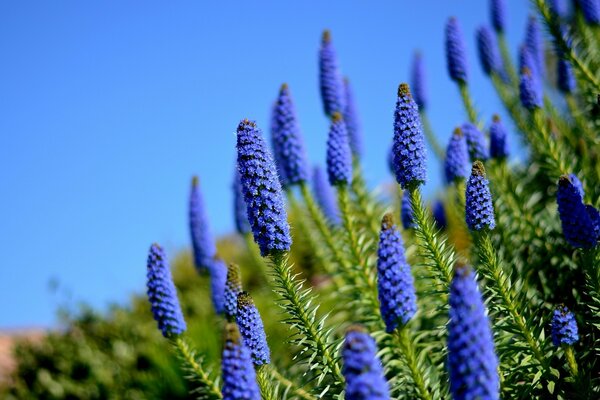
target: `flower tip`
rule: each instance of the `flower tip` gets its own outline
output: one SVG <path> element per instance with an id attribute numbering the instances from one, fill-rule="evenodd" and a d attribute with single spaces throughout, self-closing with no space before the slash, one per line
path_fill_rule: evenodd
<path id="1" fill-rule="evenodd" d="M 322 34 L 322 43 L 330 43 L 331 41 L 331 34 L 330 30 L 326 29 L 325 29 Z"/>
<path id="2" fill-rule="evenodd" d="M 198 176 L 193 176 L 192 179 L 192 187 L 195 188 L 199 186 L 199 180 Z"/>
<path id="3" fill-rule="evenodd" d="M 398 92 L 398 97 L 403 97 L 405 96 L 412 97 L 408 83 L 402 83 L 399 85 Z"/>
<path id="4" fill-rule="evenodd" d="M 469 272 L 470 274 L 470 268 L 467 264 L 462 261 L 458 260 L 454 265 L 454 271 L 456 275 L 461 276 L 466 276 Z"/>
<path id="5" fill-rule="evenodd" d="M 247 127 L 251 127 L 255 128 L 256 127 L 256 123 L 255 122 L 248 119 L 249 118 L 243 118 L 245 119 L 241 120 L 238 126 L 238 131 L 242 130 Z"/>
<path id="6" fill-rule="evenodd" d="M 283 83 L 280 88 L 280 93 L 282 93 L 288 91 L 288 85 L 287 83 Z"/>
<path id="7" fill-rule="evenodd" d="M 346 333 L 352 332 L 367 333 L 367 331 L 365 327 L 363 325 L 359 324 L 352 324 L 347 328 Z"/>
<path id="8" fill-rule="evenodd" d="M 493 122 L 497 122 L 496 123 L 501 121 L 500 116 L 498 114 L 494 114 L 492 118 Z"/>
<path id="9" fill-rule="evenodd" d="M 569 175 L 568 174 L 564 174 L 559 177 L 559 186 L 561 186 L 565 187 L 572 184 L 572 182 Z"/>
<path id="10" fill-rule="evenodd" d="M 453 135 L 457 136 L 458 137 L 462 137 L 463 135 L 462 129 L 460 127 L 456 127 L 453 131 Z"/>
<path id="11" fill-rule="evenodd" d="M 343 118 L 342 114 L 339 112 L 334 112 L 332 116 L 332 120 L 334 123 L 337 122 L 341 121 Z"/>
<path id="12" fill-rule="evenodd" d="M 237 301 L 237 305 L 238 309 L 241 308 L 250 306 L 254 304 L 252 299 L 249 293 L 245 291 L 243 291 L 238 294 Z"/>
<path id="13" fill-rule="evenodd" d="M 532 76 L 531 70 L 528 67 L 524 66 L 521 70 L 521 74 L 529 77 Z"/>
<path id="14" fill-rule="evenodd" d="M 159 244 L 155 242 L 153 243 L 152 243 L 150 247 L 150 251 L 162 251 L 162 246 Z"/>
<path id="15" fill-rule="evenodd" d="M 240 269 L 238 265 L 234 263 L 229 263 L 227 267 L 227 281 L 230 282 L 235 283 L 239 283 L 240 279 Z"/>
<path id="16" fill-rule="evenodd" d="M 478 160 L 474 162 L 472 168 L 472 175 L 478 175 L 484 177 L 485 177 L 485 168 L 482 162 Z"/>
<path id="17" fill-rule="evenodd" d="M 382 221 L 382 230 L 387 230 L 392 228 L 394 224 L 394 220 L 393 215 L 392 213 L 387 213 L 383 216 Z"/>

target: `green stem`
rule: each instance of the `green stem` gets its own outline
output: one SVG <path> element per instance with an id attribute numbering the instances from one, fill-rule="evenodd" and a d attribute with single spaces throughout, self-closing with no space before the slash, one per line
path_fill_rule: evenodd
<path id="1" fill-rule="evenodd" d="M 421 110 L 420 113 L 422 123 L 424 132 L 427 139 L 433 151 L 437 158 L 441 161 L 445 160 L 445 151 L 439 142 L 433 130 L 431 123 L 425 110 Z"/>
<path id="2" fill-rule="evenodd" d="M 275 392 L 273 386 L 271 382 L 267 365 L 261 365 L 256 368 L 256 378 L 260 391 L 262 400 L 277 400 Z"/>
<path id="3" fill-rule="evenodd" d="M 475 234 L 476 246 L 479 254 L 480 260 L 478 264 L 478 269 L 487 279 L 487 284 L 495 287 L 495 290 L 487 290 L 496 298 L 495 300 L 503 304 L 515 326 L 517 327 L 519 335 L 526 341 L 534 356 L 546 371 L 549 366 L 542 350 L 542 346 L 535 337 L 533 333 L 529 328 L 525 319 L 515 300 L 516 297 L 511 285 L 510 279 L 504 272 L 498 256 L 492 243 L 489 232 L 486 231 Z"/>
<path id="4" fill-rule="evenodd" d="M 508 74 L 511 86 L 517 87 L 519 80 L 514 64 L 512 60 L 506 39 L 505 35 L 502 33 L 498 33 L 497 35 L 500 52 L 503 64 Z"/>
<path id="5" fill-rule="evenodd" d="M 343 387 L 344 379 L 337 361 L 331 352 L 334 347 L 323 335 L 322 325 L 323 321 L 316 322 L 315 317 L 316 309 L 310 307 L 310 299 L 308 299 L 308 294 L 301 294 L 301 284 L 292 273 L 286 261 L 287 255 L 284 253 L 277 253 L 270 256 L 277 287 L 276 292 L 287 305 L 286 307 L 292 310 L 286 322 L 296 327 L 302 337 L 300 340 L 307 346 L 313 347 L 316 354 L 310 357 L 310 363 L 317 363 L 322 365 L 322 373 L 330 375 L 333 381 L 333 386 Z"/>
<path id="6" fill-rule="evenodd" d="M 394 342 L 400 349 L 406 359 L 406 363 L 410 371 L 411 376 L 416 388 L 419 398 L 423 400 L 431 400 L 432 396 L 426 385 L 424 377 L 427 375 L 426 373 L 419 364 L 414 343 L 415 343 L 415 339 L 411 337 L 408 327 L 404 326 L 397 329 L 394 333 Z"/>
<path id="7" fill-rule="evenodd" d="M 199 389 L 211 400 L 221 399 L 223 398 L 220 390 L 216 384 L 202 366 L 198 359 L 197 360 L 191 347 L 180 334 L 173 339 L 171 341 L 185 365 L 194 375 L 193 382 L 200 385 Z"/>
<path id="8" fill-rule="evenodd" d="M 577 382 L 578 379 L 578 366 L 577 364 L 572 346 L 565 346 L 563 347 L 568 366 L 572 376 Z"/>
<path id="9" fill-rule="evenodd" d="M 299 397 L 306 400 L 315 400 L 315 397 L 303 389 L 298 387 L 290 380 L 286 378 L 282 375 L 271 365 L 269 371 L 275 380 L 276 380 L 286 387 Z"/>
<path id="10" fill-rule="evenodd" d="M 470 122 L 478 126 L 478 114 L 476 110 L 466 82 L 459 82 L 459 86 L 460 94 Z"/>

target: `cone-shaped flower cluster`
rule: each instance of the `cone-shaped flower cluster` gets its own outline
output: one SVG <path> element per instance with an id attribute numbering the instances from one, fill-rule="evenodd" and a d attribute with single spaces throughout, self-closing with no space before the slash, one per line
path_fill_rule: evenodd
<path id="1" fill-rule="evenodd" d="M 226 279 L 224 296 L 225 302 L 225 313 L 228 319 L 234 319 L 237 314 L 237 304 L 238 296 L 242 291 L 241 274 L 239 266 L 232 263 L 228 265 L 227 272 L 227 279 Z"/>
<path id="2" fill-rule="evenodd" d="M 506 7 L 505 0 L 490 0 L 490 9 L 492 24 L 496 32 L 503 33 L 505 29 L 506 25 Z"/>
<path id="3" fill-rule="evenodd" d="M 568 175 L 571 181 L 571 182 L 575 187 L 583 200 L 585 196 L 584 187 L 583 189 L 583 184 L 575 174 L 572 173 Z"/>
<path id="4" fill-rule="evenodd" d="M 508 145 L 507 140 L 507 132 L 498 115 L 494 115 L 490 129 L 490 154 L 492 158 L 497 159 L 504 159 L 508 157 L 509 153 Z"/>
<path id="5" fill-rule="evenodd" d="M 448 329 L 448 366 L 450 378 L 450 388 L 453 399 L 499 399 L 498 359 L 495 353 L 492 333 L 483 300 L 474 276 L 469 267 L 463 266 L 457 266 L 450 288 L 449 303 L 450 307 Z"/>
<path id="6" fill-rule="evenodd" d="M 559 178 L 557 197 L 558 209 L 562 225 L 563 234 L 565 238 L 573 247 L 582 248 L 591 248 L 596 246 L 600 236 L 600 213 L 592 206 L 583 204 L 583 191 L 579 180 L 573 182 L 569 176 L 564 175 Z"/>
<path id="7" fill-rule="evenodd" d="M 172 278 L 170 268 L 164 250 L 158 244 L 153 244 L 150 248 L 147 263 L 147 293 L 153 315 L 164 337 L 169 337 L 183 333 L 186 329 L 186 324 L 181 309 L 174 284 Z"/>
<path id="8" fill-rule="evenodd" d="M 557 61 L 557 85 L 559 89 L 562 93 L 568 94 L 574 92 L 576 88 L 576 81 L 575 76 L 573 70 L 569 61 L 565 59 L 559 54 L 558 55 L 559 59 Z"/>
<path id="9" fill-rule="evenodd" d="M 519 70 L 521 71 L 526 68 L 533 74 L 537 68 L 536 64 L 535 59 L 530 50 L 524 45 L 519 48 Z"/>
<path id="10" fill-rule="evenodd" d="M 223 381 L 222 392 L 224 400 L 261 400 L 260 391 L 256 379 L 256 374 L 249 350 L 242 342 L 237 326 L 233 323 L 228 323 L 225 328 L 225 341 L 222 356 L 222 377 Z"/>
<path id="11" fill-rule="evenodd" d="M 287 84 L 283 84 L 281 88 L 273 109 L 271 134 L 272 138 L 273 153 L 280 173 L 280 181 L 283 186 L 288 186 L 297 184 L 309 180 L 309 172 L 303 140 L 301 134 L 294 104 Z"/>
<path id="12" fill-rule="evenodd" d="M 474 124 L 467 122 L 462 125 L 461 129 L 464 136 L 466 140 L 470 159 L 472 161 L 479 160 L 486 161 L 489 157 L 489 153 L 486 142 L 486 139 L 484 135 Z"/>
<path id="13" fill-rule="evenodd" d="M 248 219 L 254 235 L 254 239 L 258 245 L 263 256 L 279 252 L 289 251 L 291 244 L 291 239 L 281 185 L 279 181 L 273 159 L 268 150 L 261 132 L 255 123 L 246 119 L 241 121 L 237 129 L 237 160 L 244 199 L 246 203 Z"/>
<path id="14" fill-rule="evenodd" d="M 234 202 L 234 217 L 236 229 L 239 234 L 244 235 L 250 232 L 250 227 L 247 214 L 246 205 L 242 191 L 241 183 L 237 169 L 234 172 L 233 190 Z"/>
<path id="15" fill-rule="evenodd" d="M 446 156 L 444 166 L 446 182 L 449 183 L 465 179 L 469 173 L 469 154 L 466 140 L 460 128 L 456 128 L 452 134 L 446 150 Z"/>
<path id="16" fill-rule="evenodd" d="M 319 166 L 315 166 L 313 173 L 313 187 L 316 199 L 324 214 L 328 221 L 334 225 L 339 225 L 341 222 L 339 211 L 335 199 L 335 195 L 331 186 L 325 176 L 324 172 Z"/>
<path id="17" fill-rule="evenodd" d="M 220 259 L 215 259 L 212 264 L 211 269 L 209 270 L 211 281 L 210 279 L 211 289 L 211 298 L 216 313 L 221 314 L 225 312 L 225 287 L 227 276 L 227 265 Z"/>
<path id="18" fill-rule="evenodd" d="M 432 213 L 438 229 L 445 229 L 447 226 L 447 220 L 445 210 L 443 203 L 439 200 L 436 200 L 433 205 L 432 209 Z"/>
<path id="19" fill-rule="evenodd" d="M 237 321 L 245 346 L 248 347 L 251 353 L 253 362 L 256 366 L 270 363 L 270 351 L 267 343 L 266 336 L 262 320 L 258 311 L 252 299 L 249 294 L 245 292 L 241 292 L 238 296 L 237 303 Z"/>
<path id="20" fill-rule="evenodd" d="M 475 231 L 479 231 L 485 229 L 495 229 L 495 223 L 494 210 L 488 180 L 486 179 L 484 166 L 479 160 L 473 163 L 472 171 L 466 186 L 465 208 L 466 222 L 469 229 Z"/>
<path id="21" fill-rule="evenodd" d="M 417 308 L 414 281 L 410 267 L 405 257 L 404 244 L 400 233 L 394 224 L 392 214 L 386 214 L 383 218 L 379 242 L 377 266 L 378 278 L 377 282 L 381 313 L 386 325 L 386 330 L 389 334 L 399 326 L 404 326 L 414 315 Z"/>
<path id="22" fill-rule="evenodd" d="M 193 177 L 192 182 L 189 200 L 189 222 L 195 266 L 200 271 L 210 270 L 216 253 L 216 246 L 210 230 L 208 219 L 199 185 L 199 181 L 197 177 Z"/>
<path id="23" fill-rule="evenodd" d="M 331 185 L 335 186 L 339 185 L 344 186 L 350 184 L 352 177 L 352 157 L 349 139 L 346 125 L 340 113 L 335 113 L 332 118 L 332 122 L 330 127 L 327 144 L 327 157 L 326 157 L 328 177 Z"/>
<path id="24" fill-rule="evenodd" d="M 343 365 L 343 374 L 346 381 L 346 400 L 390 400 L 389 389 L 380 360 L 377 356 L 377 349 L 376 344 L 372 337 L 361 327 L 357 326 L 353 326 L 347 331 L 342 351 Z"/>
<path id="25" fill-rule="evenodd" d="M 360 121 L 358 116 L 358 112 L 353 91 L 350 82 L 347 78 L 344 81 L 344 90 L 346 97 L 346 107 L 343 115 L 346 125 L 349 137 L 351 150 L 356 157 L 360 157 L 362 153 L 362 134 Z"/>
<path id="26" fill-rule="evenodd" d="M 394 117 L 394 168 L 397 181 L 403 189 L 422 184 L 426 182 L 426 156 L 425 141 L 418 108 L 412 97 L 408 84 L 403 83 L 399 86 L 398 95 Z"/>
<path id="27" fill-rule="evenodd" d="M 420 110 L 425 110 L 427 105 L 427 86 L 424 62 L 422 54 L 420 52 L 416 52 L 413 57 L 412 67 L 411 74 L 411 85 L 413 97 Z"/>
<path id="28" fill-rule="evenodd" d="M 519 86 L 521 103 L 526 109 L 531 111 L 542 107 L 542 88 L 540 83 L 532 71 L 527 68 L 523 68 L 521 72 L 520 82 Z"/>
<path id="29" fill-rule="evenodd" d="M 445 41 L 446 59 L 448 72 L 451 79 L 457 82 L 466 82 L 468 78 L 468 71 L 466 49 L 464 41 L 463 33 L 458 21 L 455 17 L 451 17 L 446 24 L 445 33 Z"/>
<path id="30" fill-rule="evenodd" d="M 478 53 L 481 64 L 484 71 L 487 75 L 500 71 L 500 60 L 498 50 L 493 33 L 487 26 L 481 26 L 477 31 L 477 41 Z"/>
<path id="31" fill-rule="evenodd" d="M 410 200 L 409 192 L 405 190 L 402 195 L 401 204 L 401 218 L 402 224 L 404 229 L 411 229 L 416 227 L 416 223 L 414 220 L 414 216 Z"/>
<path id="32" fill-rule="evenodd" d="M 343 113 L 346 107 L 346 99 L 344 91 L 344 85 L 342 75 L 339 67 L 337 55 L 331 40 L 331 35 L 329 31 L 324 31 L 322 37 L 321 46 L 319 52 L 319 67 L 320 89 L 325 114 L 332 117 L 335 112 Z"/>
<path id="33" fill-rule="evenodd" d="M 579 339 L 577 323 L 573 314 L 566 306 L 562 305 L 554 310 L 552 319 L 551 330 L 552 341 L 555 346 L 566 345 L 574 345 Z"/>
<path id="34" fill-rule="evenodd" d="M 567 12 L 567 8 L 565 0 L 549 0 L 548 2 L 548 6 L 550 10 L 551 13 L 554 17 L 563 18 L 566 16 Z"/>
<path id="35" fill-rule="evenodd" d="M 592 25 L 596 25 L 600 24 L 600 1 L 596 0 L 579 0 L 579 6 L 580 6 L 585 19 L 587 23 Z"/>
<path id="36" fill-rule="evenodd" d="M 541 27 L 535 16 L 530 16 L 527 24 L 525 38 L 525 45 L 531 53 L 536 65 L 536 72 L 540 77 L 544 76 L 545 67 L 544 46 L 544 42 Z"/>

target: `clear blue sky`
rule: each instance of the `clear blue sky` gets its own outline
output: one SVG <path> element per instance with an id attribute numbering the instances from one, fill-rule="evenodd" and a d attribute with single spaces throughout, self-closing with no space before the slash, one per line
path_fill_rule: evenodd
<path id="1" fill-rule="evenodd" d="M 392 135 L 392 116 L 397 85 L 407 79 L 413 49 L 422 49 L 427 63 L 432 124 L 445 143 L 451 129 L 465 119 L 457 89 L 447 77 L 442 35 L 446 19 L 453 14 L 461 20 L 470 53 L 472 92 L 486 122 L 500 107 L 476 59 L 474 32 L 479 24 L 489 22 L 486 0 L 435 0 L 368 2 L 336 1 L 172 2 L 120 1 L 2 2 L 0 6 L 0 237 L 2 256 L 0 271 L 0 328 L 53 324 L 58 299 L 49 292 L 48 283 L 53 277 L 72 293 L 73 299 L 101 307 L 112 301 L 124 302 L 132 291 L 144 291 L 146 251 L 154 240 L 166 245 L 171 254 L 188 246 L 186 206 L 191 174 L 199 174 L 215 233 L 222 234 L 232 231 L 230 182 L 233 166 L 236 123 L 242 118 L 256 119 L 260 127 L 267 128 L 269 107 L 281 83 L 288 82 L 296 102 L 311 161 L 324 163 L 327 122 L 321 111 L 317 77 L 317 51 L 322 29 L 331 28 L 344 73 L 352 79 L 364 127 L 366 152 L 365 168 L 371 187 L 387 179 L 386 154 Z M 514 53 L 523 34 L 529 1 L 510 1 L 509 38 Z M 428 193 L 433 193 L 439 183 L 440 166 L 430 162 Z"/>

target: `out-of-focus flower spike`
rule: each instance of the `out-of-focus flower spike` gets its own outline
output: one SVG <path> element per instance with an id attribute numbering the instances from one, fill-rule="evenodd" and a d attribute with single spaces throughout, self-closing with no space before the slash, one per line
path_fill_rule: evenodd
<path id="1" fill-rule="evenodd" d="M 250 232 L 251 230 L 247 214 L 246 205 L 242 191 L 241 183 L 237 169 L 234 172 L 233 192 L 234 200 L 234 217 L 236 229 L 239 234 L 244 235 Z"/>
<path id="2" fill-rule="evenodd" d="M 469 173 L 469 156 L 467 142 L 463 134 L 461 129 L 457 127 L 453 132 L 447 147 L 445 161 L 444 165 L 446 181 L 449 184 L 457 181 L 466 179 Z"/>
<path id="3" fill-rule="evenodd" d="M 399 86 L 395 113 L 394 114 L 394 168 L 397 182 L 405 189 L 423 184 L 426 180 L 426 154 L 424 134 L 417 105 L 412 97 L 408 84 L 404 83 Z"/>
<path id="4" fill-rule="evenodd" d="M 440 200 L 436 200 L 433 205 L 432 210 L 432 212 L 437 228 L 442 230 L 446 229 L 447 225 L 447 220 L 444 205 Z"/>
<path id="5" fill-rule="evenodd" d="M 466 186 L 465 209 L 466 222 L 469 229 L 475 231 L 480 231 L 486 229 L 493 230 L 495 227 L 495 219 L 491 193 L 489 187 L 489 182 L 486 178 L 484 165 L 479 160 L 473 163 L 472 171 Z"/>
<path id="6" fill-rule="evenodd" d="M 345 121 L 349 137 L 351 150 L 354 155 L 359 158 L 362 154 L 363 146 L 361 125 L 352 87 L 348 78 L 344 78 L 344 90 L 346 97 L 346 108 L 343 116 Z"/>
<path id="7" fill-rule="evenodd" d="M 557 85 L 559 89 L 562 93 L 569 94 L 574 92 L 576 88 L 576 81 L 575 76 L 573 70 L 569 61 L 563 58 L 557 59 Z"/>
<path id="8" fill-rule="evenodd" d="M 414 100 L 418 106 L 421 111 L 425 110 L 427 105 L 427 84 L 424 61 L 421 52 L 415 52 L 413 59 L 411 73 L 411 86 Z"/>
<path id="9" fill-rule="evenodd" d="M 525 45 L 531 52 L 536 64 L 536 72 L 540 79 L 540 81 L 545 74 L 545 64 L 544 43 L 541 26 L 535 16 L 530 16 L 527 23 L 525 39 Z"/>
<path id="10" fill-rule="evenodd" d="M 491 126 L 490 127 L 490 154 L 492 158 L 497 159 L 506 159 L 509 154 L 509 150 L 507 140 L 507 133 L 506 129 L 502 123 L 499 116 L 496 113 L 493 117 Z"/>
<path id="11" fill-rule="evenodd" d="M 504 33 L 506 25 L 506 7 L 505 0 L 490 0 L 490 11 L 492 24 L 496 32 L 500 33 Z"/>
<path id="12" fill-rule="evenodd" d="M 344 85 L 342 75 L 340 71 L 337 55 L 332 43 L 330 31 L 327 30 L 323 32 L 319 54 L 319 67 L 320 89 L 325 114 L 332 117 L 335 112 L 343 113 L 346 107 L 346 99 L 344 91 Z"/>
<path id="13" fill-rule="evenodd" d="M 323 171 L 319 166 L 315 166 L 313 173 L 313 187 L 316 199 L 324 214 L 330 223 L 334 225 L 339 225 L 341 222 L 339 210 L 335 199 L 335 195 L 332 188 L 327 179 Z"/>
<path id="14" fill-rule="evenodd" d="M 394 224 L 392 215 L 388 213 L 383 218 L 379 242 L 377 266 L 378 274 L 377 286 L 381 312 L 388 333 L 393 332 L 399 325 L 404 326 L 414 315 L 417 308 L 414 281 L 410 267 L 405 256 L 404 244 L 400 233 Z"/>
<path id="15" fill-rule="evenodd" d="M 233 323 L 228 323 L 225 328 L 225 342 L 222 355 L 222 377 L 223 381 L 222 392 L 224 400 L 261 400 L 260 390 L 256 378 L 256 374 L 249 349 L 244 345 L 237 326 Z"/>
<path id="16" fill-rule="evenodd" d="M 587 23 L 591 25 L 600 25 L 600 0 L 579 0 L 578 2 Z"/>
<path id="17" fill-rule="evenodd" d="M 268 150 L 261 132 L 254 122 L 245 119 L 240 122 L 237 129 L 237 160 L 242 190 L 246 204 L 248 217 L 255 241 L 258 245 L 263 256 L 289 251 L 291 244 L 291 239 L 283 195 L 273 158 Z"/>
<path id="18" fill-rule="evenodd" d="M 466 83 L 468 79 L 468 72 L 466 48 L 462 31 L 457 19 L 455 17 L 451 17 L 446 24 L 445 33 L 445 43 L 447 67 L 450 78 L 455 81 Z"/>
<path id="19" fill-rule="evenodd" d="M 176 289 L 173 282 L 169 265 L 164 250 L 157 244 L 153 244 L 150 248 L 147 263 L 147 294 L 153 316 L 157 323 L 164 337 L 169 338 L 183 333 L 186 329 L 186 324 L 181 309 L 177 295 Z"/>
<path id="20" fill-rule="evenodd" d="M 577 323 L 573 314 L 566 306 L 562 305 L 554 310 L 552 319 L 551 330 L 552 341 L 555 346 L 567 345 L 570 346 L 578 342 L 579 339 Z"/>
<path id="21" fill-rule="evenodd" d="M 332 121 L 329 132 L 327 144 L 327 169 L 329 181 L 332 186 L 346 186 L 351 182 L 352 176 L 352 158 L 349 138 L 346 125 L 340 113 L 334 113 L 332 117 Z"/>
<path id="22" fill-rule="evenodd" d="M 586 206 L 583 202 L 582 191 L 581 187 L 572 181 L 569 175 L 564 175 L 559 178 L 557 196 L 558 210 L 562 225 L 563 234 L 565 238 L 573 247 L 580 248 L 592 248 L 596 246 L 600 237 L 600 214 L 593 206 Z"/>
<path id="23" fill-rule="evenodd" d="M 198 177 L 194 176 L 192 180 L 189 202 L 189 223 L 195 266 L 199 271 L 205 271 L 210 268 L 216 253 L 216 246 L 211 232 L 201 191 L 200 190 Z"/>
<path id="24" fill-rule="evenodd" d="M 481 26 L 477 31 L 477 45 L 480 62 L 484 71 L 488 75 L 495 73 L 499 73 L 501 70 L 501 63 L 496 41 L 492 31 L 486 26 Z"/>
<path id="25" fill-rule="evenodd" d="M 214 259 L 209 269 L 211 289 L 211 298 L 216 314 L 222 314 L 225 312 L 225 289 L 227 277 L 227 265 L 220 259 Z"/>
<path id="26" fill-rule="evenodd" d="M 376 344 L 372 337 L 360 326 L 351 326 L 346 333 L 342 351 L 343 367 L 342 372 L 346 381 L 345 398 L 349 400 L 390 400 L 389 386 L 385 378 L 383 368 L 377 354 L 377 349 Z"/>
<path id="27" fill-rule="evenodd" d="M 273 111 L 273 117 L 271 136 L 274 156 L 280 172 L 281 182 L 284 187 L 298 184 L 309 180 L 309 172 L 304 144 L 300 130 L 295 108 L 288 85 L 284 83 L 280 89 Z"/>
<path id="28" fill-rule="evenodd" d="M 519 70 L 521 71 L 526 68 L 534 74 L 537 69 L 537 64 L 534 56 L 531 51 L 526 45 L 522 45 L 519 49 Z"/>
<path id="29" fill-rule="evenodd" d="M 263 323 L 259 313 L 252 299 L 249 294 L 245 292 L 241 292 L 238 296 L 237 301 L 237 321 L 245 346 L 248 347 L 251 353 L 253 362 L 256 366 L 270 363 L 270 351 L 267 342 Z"/>
<path id="30" fill-rule="evenodd" d="M 408 190 L 404 190 L 402 195 L 401 204 L 401 218 L 402 224 L 404 229 L 411 229 L 416 227 L 416 222 L 414 221 L 414 217 L 412 208 L 410 200 L 410 196 Z"/>
<path id="31" fill-rule="evenodd" d="M 229 263 L 227 270 L 227 276 L 224 295 L 225 299 L 225 313 L 228 319 L 234 320 L 237 315 L 237 302 L 238 296 L 242 291 L 241 273 L 238 265 L 233 263 Z"/>
<path id="32" fill-rule="evenodd" d="M 486 161 L 489 157 L 489 151 L 487 147 L 485 135 L 472 123 L 464 123 L 461 128 L 463 134 L 466 140 L 469 154 L 471 161 L 479 160 Z"/>
<path id="33" fill-rule="evenodd" d="M 453 399 L 499 399 L 498 358 L 495 353 L 493 336 L 483 299 L 473 273 L 469 267 L 457 264 L 450 287 L 449 302 L 450 306 L 448 328 L 448 366 L 450 378 L 450 389 Z"/>
<path id="34" fill-rule="evenodd" d="M 580 194 L 582 202 L 583 202 L 585 196 L 585 192 L 583 187 L 583 183 L 579 179 L 574 173 L 570 173 L 569 176 L 571 182 Z"/>
<path id="35" fill-rule="evenodd" d="M 527 110 L 532 111 L 542 107 L 542 90 L 541 85 L 536 76 L 533 75 L 532 71 L 527 68 L 523 68 L 521 75 L 519 87 L 520 91 L 520 99 L 522 104 Z"/>
<path id="36" fill-rule="evenodd" d="M 556 17 L 560 19 L 564 19 L 566 17 L 567 11 L 567 5 L 565 0 L 550 0 L 547 2 L 551 13 L 554 17 Z"/>

